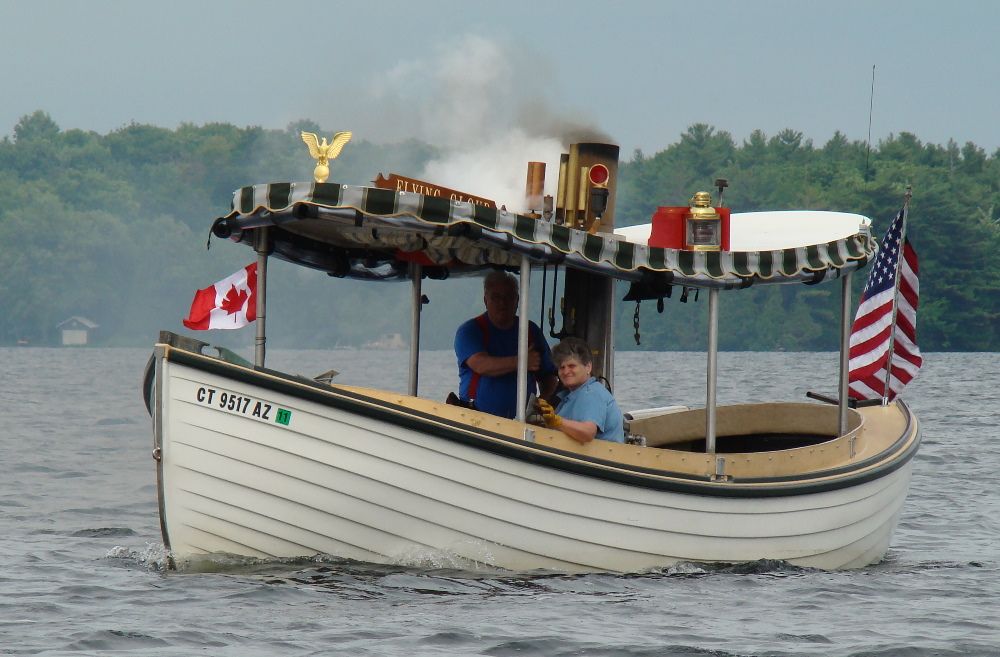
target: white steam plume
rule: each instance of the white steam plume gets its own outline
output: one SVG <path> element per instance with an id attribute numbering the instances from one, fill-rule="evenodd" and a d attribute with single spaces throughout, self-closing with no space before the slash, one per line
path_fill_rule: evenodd
<path id="1" fill-rule="evenodd" d="M 468 36 L 450 44 L 429 60 L 413 60 L 397 65 L 372 88 L 381 113 L 417 121 L 411 136 L 423 139 L 442 150 L 442 156 L 426 164 L 425 169 L 414 176 L 434 183 L 493 200 L 513 211 L 523 211 L 526 171 L 529 160 L 546 162 L 546 193 L 555 195 L 560 154 L 566 150 L 569 143 L 584 141 L 611 141 L 606 135 L 580 121 L 561 117 L 549 110 L 542 99 L 545 91 L 537 67 L 508 52 L 495 42 L 479 36 Z"/>

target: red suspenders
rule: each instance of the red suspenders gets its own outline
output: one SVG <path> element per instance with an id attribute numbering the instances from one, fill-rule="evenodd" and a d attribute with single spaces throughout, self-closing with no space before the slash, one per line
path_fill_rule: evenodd
<path id="1" fill-rule="evenodd" d="M 488 348 L 490 333 L 489 329 L 490 325 L 487 314 L 484 313 L 474 319 L 481 332 L 483 337 L 483 349 L 488 352 Z M 475 401 L 479 382 L 481 375 L 473 370 L 473 372 L 468 391 L 468 401 Z M 529 338 L 528 342 L 529 350 L 533 345 L 533 334 L 529 329 Z"/>
<path id="2" fill-rule="evenodd" d="M 489 323 L 486 312 L 481 315 L 476 317 L 475 321 L 481 332 L 483 337 L 483 349 L 488 352 L 489 336 Z M 473 372 L 468 391 L 468 401 L 475 401 L 479 382 L 481 375 L 473 370 Z"/>

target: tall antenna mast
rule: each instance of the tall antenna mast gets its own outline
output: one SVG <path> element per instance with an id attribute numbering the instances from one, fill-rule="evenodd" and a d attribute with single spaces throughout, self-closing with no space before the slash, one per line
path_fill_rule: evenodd
<path id="1" fill-rule="evenodd" d="M 864 179 L 867 183 L 869 175 L 869 164 L 871 145 L 871 132 L 872 122 L 873 104 L 875 80 L 875 64 L 872 65 L 872 78 L 870 96 L 869 121 L 866 155 L 866 160 L 864 176 Z"/>

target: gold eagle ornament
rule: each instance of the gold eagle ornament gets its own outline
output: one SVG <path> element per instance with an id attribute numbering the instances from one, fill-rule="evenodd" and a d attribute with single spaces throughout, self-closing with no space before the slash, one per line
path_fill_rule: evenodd
<path id="1" fill-rule="evenodd" d="M 332 141 L 328 144 L 324 136 L 321 141 L 315 133 L 302 131 L 301 136 L 304 143 L 308 146 L 310 154 L 317 162 L 314 172 L 314 181 L 320 183 L 325 182 L 329 175 L 329 161 L 335 159 L 340 153 L 345 144 L 352 138 L 352 132 L 348 131 L 337 132 L 332 136 Z"/>

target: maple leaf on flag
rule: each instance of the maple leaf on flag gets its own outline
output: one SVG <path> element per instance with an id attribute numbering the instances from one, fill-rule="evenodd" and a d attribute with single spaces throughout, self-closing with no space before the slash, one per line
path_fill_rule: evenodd
<path id="1" fill-rule="evenodd" d="M 249 295 L 245 289 L 237 290 L 236 286 L 232 285 L 222 302 L 220 308 L 230 314 L 234 314 L 241 311 L 247 300 Z"/>
<path id="2" fill-rule="evenodd" d="M 197 290 L 188 317 L 183 320 L 184 326 L 192 330 L 225 329 L 241 328 L 256 319 L 256 298 L 257 266 L 255 262 L 208 287 Z"/>

